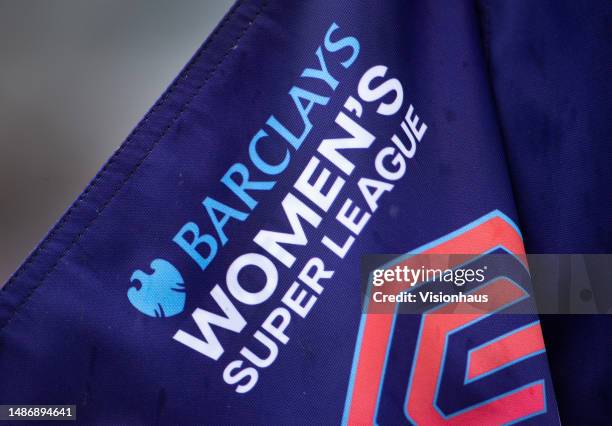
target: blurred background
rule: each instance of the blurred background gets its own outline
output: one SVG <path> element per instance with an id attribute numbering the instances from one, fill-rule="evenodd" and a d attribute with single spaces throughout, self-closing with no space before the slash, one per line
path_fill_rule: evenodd
<path id="1" fill-rule="evenodd" d="M 232 5 L 235 0 L 0 0 L 0 287 L 46 234 L 170 83 Z"/>

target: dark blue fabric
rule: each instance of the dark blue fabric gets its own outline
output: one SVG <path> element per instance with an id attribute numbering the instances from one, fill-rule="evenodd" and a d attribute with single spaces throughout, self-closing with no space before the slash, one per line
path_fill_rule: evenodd
<path id="1" fill-rule="evenodd" d="M 84 422 L 183 423 L 337 423 L 342 421 L 360 320 L 359 257 L 366 253 L 406 253 L 498 210 L 520 225 L 528 252 L 612 252 L 612 147 L 610 143 L 610 2 L 447 2 L 361 1 L 357 2 L 248 0 L 238 2 L 136 129 L 0 293 L 0 404 L 78 404 L 78 418 Z M 190 314 L 197 308 L 220 312 L 209 294 L 216 283 L 225 288 L 228 265 L 245 252 L 265 253 L 252 241 L 260 229 L 289 231 L 281 204 L 310 160 L 322 140 L 347 135 L 333 122 L 349 96 L 357 97 L 358 82 L 367 69 L 380 64 L 388 67 L 386 78 L 398 78 L 404 89 L 404 108 L 391 120 L 375 112 L 380 101 L 365 103 L 359 123 L 375 135 L 374 148 L 349 154 L 356 167 L 341 195 L 316 229 L 306 224 L 309 245 L 290 249 L 298 260 L 291 269 L 273 259 L 279 274 L 278 289 L 264 305 L 237 307 L 248 322 L 241 334 L 215 329 L 225 351 L 217 362 L 171 339 L 179 329 L 201 336 Z M 516 365 L 510 375 L 522 385 L 539 376 L 549 389 L 546 413 L 524 420 L 525 424 L 558 424 L 557 408 L 565 424 L 606 424 L 610 418 L 610 323 L 607 318 L 543 318 L 542 322 L 552 374 L 552 383 L 544 354 Z M 307 259 L 317 256 L 336 272 L 305 319 L 294 315 L 286 332 L 289 337 L 271 366 L 259 369 L 259 378 L 253 390 L 241 395 L 223 380 L 223 371 L 245 345 L 255 349 L 253 335 L 281 300 Z M 409 103 L 429 128 L 403 178 L 385 196 L 344 260 L 322 250 L 323 235 L 344 242 L 348 233 L 334 219 L 345 198 L 362 201 L 355 179 L 375 176 L 374 157 L 397 130 Z M 187 297 L 183 313 L 167 318 L 150 317 L 136 310 L 126 296 L 134 270 L 149 272 L 155 258 L 166 259 L 181 272 Z M 214 232 L 202 202 L 208 196 L 249 214 L 246 219 L 230 219 L 224 228 L 228 241 L 204 270 L 172 240 L 187 222 L 197 223 L 201 233 Z M 420 319 L 402 316 L 390 363 L 398 374 L 385 380 L 377 421 L 390 424 L 406 422 L 401 406 Z M 305 127 L 288 92 L 294 85 L 330 99 L 324 104 L 313 104 L 307 115 L 313 127 L 297 150 L 265 124 L 272 114 L 296 135 Z M 250 191 L 257 201 L 251 212 L 220 181 L 230 166 L 238 162 L 249 165 L 251 178 L 275 183 L 273 190 Z M 261 128 L 271 136 L 260 143 L 261 154 L 269 163 L 280 163 L 288 151 L 288 167 L 277 175 L 265 174 L 253 167 L 248 145 Z M 308 68 L 319 68 L 316 50 L 320 47 L 338 87 L 300 75 Z M 360 43 L 355 57 L 349 44 L 325 46 L 326 33 L 336 24 L 331 40 L 353 37 Z M 443 396 L 450 411 L 480 395 Z M 508 323 L 481 332 L 494 335 L 523 324 Z M 338 164 L 320 161 L 336 175 Z M 507 388 L 492 382 L 492 393 Z"/>
<path id="2" fill-rule="evenodd" d="M 611 2 L 552 1 L 483 2 L 481 7 L 488 58 L 490 80 L 494 90 L 516 205 L 528 253 L 612 253 L 612 151 L 610 118 L 612 114 L 612 82 L 610 78 L 612 34 L 611 30 L 612 6 Z M 612 392 L 607 378 L 612 377 L 612 319 L 608 316 L 581 316 L 543 315 L 541 320 L 562 421 L 567 424 L 607 424 L 612 417 Z"/>

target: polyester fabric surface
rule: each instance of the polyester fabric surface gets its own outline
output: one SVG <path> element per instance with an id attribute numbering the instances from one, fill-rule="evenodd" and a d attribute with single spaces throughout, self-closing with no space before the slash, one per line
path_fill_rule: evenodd
<path id="1" fill-rule="evenodd" d="M 504 247 L 520 257 L 523 253 L 612 253 L 612 174 L 610 53 L 612 5 L 609 1 L 314 1 L 246 0 L 237 3 L 181 73 L 44 240 L 0 292 L 0 404 L 77 404 L 77 418 L 84 422 L 255 424 L 369 423 L 464 424 L 607 424 L 610 419 L 612 342 L 609 317 L 493 315 L 452 327 L 413 315 L 362 315 L 359 258 L 366 253 L 444 252 L 448 246 L 472 255 Z M 528 352 L 473 380 L 468 380 L 468 357 L 479 348 L 529 329 L 548 349 Z M 525 301 L 514 301 L 498 308 L 512 314 Z"/>

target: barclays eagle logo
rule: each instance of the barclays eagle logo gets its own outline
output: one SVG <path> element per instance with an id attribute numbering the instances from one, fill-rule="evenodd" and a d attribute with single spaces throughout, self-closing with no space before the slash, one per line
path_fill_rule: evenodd
<path id="1" fill-rule="evenodd" d="M 179 314 L 183 311 L 186 297 L 184 281 L 178 270 L 170 263 L 163 259 L 156 259 L 151 262 L 151 268 L 154 272 L 148 275 L 141 270 L 134 271 L 130 279 L 131 282 L 138 281 L 141 286 L 133 286 L 128 289 L 127 295 L 129 300 L 135 308 L 144 314 L 153 317 L 170 317 Z"/>

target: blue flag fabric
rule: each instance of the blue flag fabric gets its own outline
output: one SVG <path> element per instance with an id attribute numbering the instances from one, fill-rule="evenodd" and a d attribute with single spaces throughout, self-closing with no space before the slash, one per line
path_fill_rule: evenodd
<path id="1" fill-rule="evenodd" d="M 421 2 L 356 2 L 247 0 L 238 2 L 107 164 L 0 292 L 0 402 L 4 404 L 76 404 L 78 419 L 85 422 L 256 424 L 330 423 L 429 424 L 560 424 L 609 423 L 612 346 L 608 317 L 547 317 L 495 315 L 450 323 L 422 315 L 362 315 L 358 260 L 365 253 L 422 253 L 455 250 L 477 254 L 501 245 L 516 253 L 612 253 L 610 82 L 610 3 L 605 1 Z M 510 338 L 518 340 L 525 353 L 484 369 L 469 380 L 468 356 L 484 346 L 496 352 Z M 513 300 L 498 308 L 510 312 L 524 302 Z"/>

